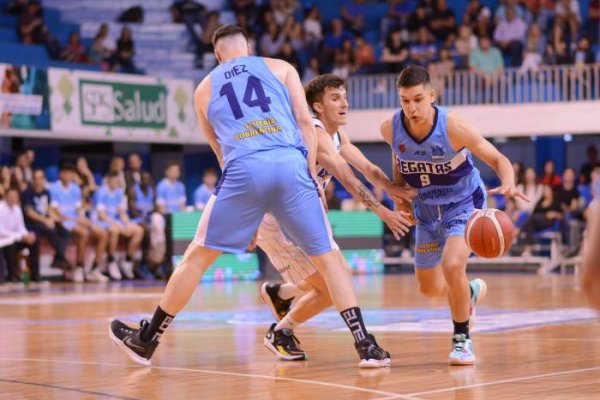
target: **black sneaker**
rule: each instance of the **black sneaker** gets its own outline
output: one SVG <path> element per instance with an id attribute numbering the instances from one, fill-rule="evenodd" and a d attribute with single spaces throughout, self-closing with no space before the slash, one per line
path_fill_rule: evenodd
<path id="1" fill-rule="evenodd" d="M 118 320 L 113 320 L 109 327 L 109 335 L 112 341 L 124 351 L 128 356 L 133 361 L 144 366 L 151 366 L 151 361 L 150 360 L 155 350 L 159 343 L 156 341 L 146 342 L 141 339 L 141 332 L 146 329 L 149 323 L 145 319 L 140 322 L 140 328 L 138 329 L 132 328 Z"/>
<path id="2" fill-rule="evenodd" d="M 279 321 L 285 317 L 290 310 L 291 305 L 294 298 L 291 298 L 287 300 L 284 300 L 279 297 L 278 292 L 281 284 L 277 284 L 266 282 L 261 287 L 261 296 L 266 304 L 268 305 L 276 319 Z"/>
<path id="3" fill-rule="evenodd" d="M 354 344 L 361 360 L 359 364 L 359 368 L 377 368 L 386 367 L 391 365 L 390 354 L 378 345 L 375 338 L 371 333 L 366 336 L 368 337 Z"/>
<path id="4" fill-rule="evenodd" d="M 293 361 L 294 360 L 306 360 L 306 353 L 298 347 L 299 343 L 298 339 L 293 335 L 293 330 L 289 329 L 273 330 L 277 324 L 273 323 L 265 336 L 264 341 L 265 346 L 275 354 L 279 358 L 283 360 Z"/>

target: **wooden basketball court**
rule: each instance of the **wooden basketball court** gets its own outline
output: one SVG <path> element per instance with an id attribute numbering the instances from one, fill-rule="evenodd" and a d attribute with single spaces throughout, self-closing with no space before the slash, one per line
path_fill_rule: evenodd
<path id="1" fill-rule="evenodd" d="M 488 285 L 488 296 L 478 311 L 474 339 L 478 364 L 473 367 L 451 367 L 447 365 L 451 330 L 445 301 L 432 301 L 419 295 L 413 275 L 373 276 L 356 277 L 355 282 L 367 324 L 392 356 L 392 369 L 359 370 L 351 336 L 333 309 L 295 331 L 308 355 L 310 360 L 302 362 L 279 362 L 261 343 L 271 318 L 258 293 L 260 282 L 215 283 L 200 285 L 192 300 L 167 331 L 153 359 L 153 368 L 145 368 L 134 364 L 107 338 L 108 321 L 115 316 L 133 322 L 152 313 L 162 291 L 161 284 L 59 285 L 24 290 L 16 287 L 0 287 L 2 339 L 0 346 L 0 398 L 13 399 L 325 399 L 600 399 L 600 327 L 597 316 L 586 308 L 572 276 L 541 276 L 520 274 L 482 274 Z"/>

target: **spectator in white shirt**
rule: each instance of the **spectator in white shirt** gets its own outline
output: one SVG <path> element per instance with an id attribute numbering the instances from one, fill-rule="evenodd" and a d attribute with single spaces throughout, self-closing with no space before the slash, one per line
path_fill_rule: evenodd
<path id="1" fill-rule="evenodd" d="M 526 35 L 527 27 L 524 21 L 517 16 L 514 8 L 508 8 L 506 11 L 506 19 L 499 22 L 494 32 L 494 39 L 504 56 L 510 56 L 510 66 L 520 66 L 522 62 L 523 45 Z"/>
<path id="2" fill-rule="evenodd" d="M 39 245 L 35 233 L 27 231 L 24 221 L 24 217 L 20 206 L 19 191 L 14 188 L 9 188 L 6 194 L 5 201 L 0 201 L 0 237 L 3 243 L 10 243 L 6 246 L 1 248 L 1 253 L 0 261 L 4 264 L 0 269 L 0 282 L 4 281 L 5 267 L 8 271 L 8 279 L 15 282 L 20 281 L 20 271 L 17 262 L 17 253 L 24 248 L 29 248 L 30 254 L 30 263 L 31 279 L 35 281 L 39 280 Z"/>

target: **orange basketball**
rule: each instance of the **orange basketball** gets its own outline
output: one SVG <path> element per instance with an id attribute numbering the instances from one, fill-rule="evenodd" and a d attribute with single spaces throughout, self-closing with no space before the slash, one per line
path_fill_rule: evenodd
<path id="1" fill-rule="evenodd" d="M 494 258 L 504 255 L 510 248 L 512 244 L 514 236 L 514 225 L 508 216 L 502 211 L 492 208 L 486 208 L 488 209 L 476 210 L 468 220 L 465 231 L 465 239 L 470 249 L 478 256 L 486 258 Z"/>

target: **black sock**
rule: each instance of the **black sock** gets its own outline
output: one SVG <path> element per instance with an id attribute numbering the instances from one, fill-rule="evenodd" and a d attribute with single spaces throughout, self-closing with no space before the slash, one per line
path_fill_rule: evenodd
<path id="1" fill-rule="evenodd" d="M 131 262 L 132 258 L 130 255 L 126 255 L 126 260 L 127 262 Z"/>
<path id="2" fill-rule="evenodd" d="M 107 259 L 108 262 L 110 263 L 114 261 L 114 256 L 112 254 L 108 254 Z"/>
<path id="3" fill-rule="evenodd" d="M 459 322 L 453 321 L 454 327 L 454 334 L 465 334 L 467 339 L 471 338 L 470 337 L 469 334 L 469 318 L 467 321 L 463 322 Z"/>
<path id="4" fill-rule="evenodd" d="M 153 316 L 151 321 L 147 327 L 142 333 L 141 338 L 144 341 L 150 341 L 154 340 L 159 341 L 161 336 L 172 321 L 175 317 L 168 314 L 159 306 L 158 306 Z"/>
<path id="5" fill-rule="evenodd" d="M 345 310 L 340 313 L 345 322 L 352 333 L 356 342 L 359 342 L 367 337 L 367 332 L 362 316 L 360 307 L 352 307 Z"/>

